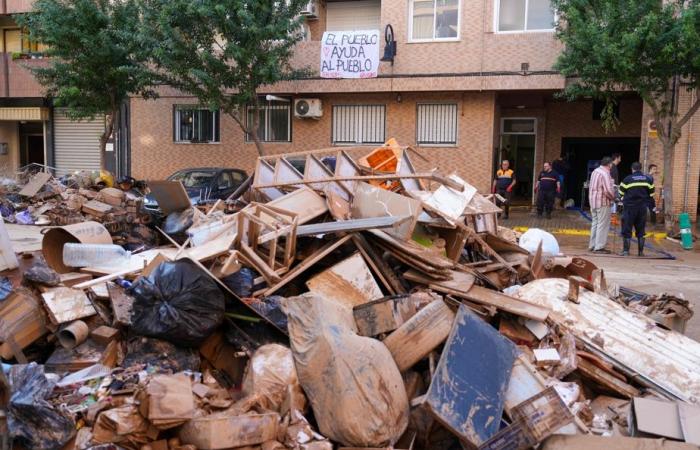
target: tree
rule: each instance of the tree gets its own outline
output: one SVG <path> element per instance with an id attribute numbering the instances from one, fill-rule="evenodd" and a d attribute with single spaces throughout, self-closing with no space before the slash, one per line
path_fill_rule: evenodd
<path id="1" fill-rule="evenodd" d="M 304 72 L 292 69 L 290 62 L 295 44 L 301 39 L 299 13 L 306 0 L 143 0 L 143 18 L 146 25 L 142 31 L 143 48 L 150 55 L 156 76 L 164 83 L 197 97 L 201 103 L 213 110 L 218 109 L 229 115 L 254 142 L 259 155 L 264 155 L 264 147 L 258 136 L 259 114 L 253 112 L 248 120 L 248 107 L 252 106 L 254 112 L 259 109 L 258 91 L 260 87 L 298 76 Z"/>
<path id="2" fill-rule="evenodd" d="M 672 225 L 672 158 L 675 145 L 681 136 L 681 129 L 700 108 L 700 98 L 691 104 L 689 110 L 682 115 L 678 113 L 677 93 L 682 83 L 688 90 L 697 89 L 700 82 L 700 0 L 552 0 L 553 7 L 559 12 L 560 21 L 556 34 L 566 47 L 554 67 L 564 75 L 572 79 L 564 93 L 570 100 L 584 95 L 606 100 L 603 120 L 606 128 L 614 127 L 613 105 L 620 92 L 625 89 L 637 92 L 653 113 L 664 155 L 664 209 L 667 227 Z"/>
<path id="3" fill-rule="evenodd" d="M 75 121 L 103 115 L 107 118 L 105 129 L 100 138 L 100 166 L 104 169 L 106 145 L 119 119 L 120 106 L 131 94 L 141 95 L 146 98 L 156 96 L 151 87 L 150 73 L 135 56 L 138 42 L 135 37 L 139 27 L 137 3 L 133 0 L 36 0 L 33 5 L 34 12 L 16 17 L 17 22 L 28 30 L 30 39 L 47 47 L 46 54 L 51 58 L 47 66 L 31 69 L 38 81 L 45 87 L 47 96 L 53 99 L 56 106 L 65 107 L 69 117 Z"/>

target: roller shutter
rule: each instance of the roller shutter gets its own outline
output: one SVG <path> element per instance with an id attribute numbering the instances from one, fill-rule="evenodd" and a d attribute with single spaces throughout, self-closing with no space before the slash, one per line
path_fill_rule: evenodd
<path id="1" fill-rule="evenodd" d="M 326 28 L 328 31 L 375 30 L 380 28 L 381 4 L 379 0 L 359 0 L 355 1 L 326 2 L 327 20 Z"/>
<path id="2" fill-rule="evenodd" d="M 64 109 L 57 108 L 54 112 L 54 150 L 55 160 L 54 164 L 57 170 L 57 175 L 61 176 L 78 170 L 96 170 L 100 169 L 99 139 L 104 130 L 105 123 L 104 118 L 100 120 L 93 120 L 71 121 L 66 115 Z"/>

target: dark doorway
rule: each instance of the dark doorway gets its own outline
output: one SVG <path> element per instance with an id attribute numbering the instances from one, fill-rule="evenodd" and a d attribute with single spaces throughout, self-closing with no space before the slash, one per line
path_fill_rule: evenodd
<path id="1" fill-rule="evenodd" d="M 20 123 L 19 129 L 20 151 L 20 162 L 22 166 L 34 163 L 42 165 L 45 165 L 44 154 L 44 148 L 43 125 L 41 122 L 28 122 L 26 123 Z"/>
<path id="2" fill-rule="evenodd" d="M 622 155 L 622 161 L 618 167 L 620 180 L 630 173 L 630 165 L 634 162 L 639 160 L 640 154 L 640 137 L 636 138 L 563 138 L 561 156 L 568 164 L 570 168 L 565 177 L 565 190 L 566 198 L 574 200 L 576 205 L 580 207 L 587 207 L 588 203 L 587 198 L 583 198 L 583 206 L 582 202 L 583 184 L 587 181 L 590 174 L 604 156 L 609 156 L 616 151 Z"/>

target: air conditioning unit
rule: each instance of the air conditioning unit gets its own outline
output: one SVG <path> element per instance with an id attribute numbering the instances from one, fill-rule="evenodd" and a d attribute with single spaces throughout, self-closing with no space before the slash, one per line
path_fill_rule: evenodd
<path id="1" fill-rule="evenodd" d="M 301 118 L 313 118 L 317 119 L 321 117 L 323 113 L 322 108 L 322 103 L 320 99 L 311 99 L 308 98 L 304 99 L 295 99 L 294 104 L 294 113 L 296 117 Z"/>
<path id="2" fill-rule="evenodd" d="M 317 1 L 315 0 L 311 0 L 301 9 L 300 14 L 308 19 L 308 18 L 312 18 L 314 19 L 318 17 L 318 8 Z"/>

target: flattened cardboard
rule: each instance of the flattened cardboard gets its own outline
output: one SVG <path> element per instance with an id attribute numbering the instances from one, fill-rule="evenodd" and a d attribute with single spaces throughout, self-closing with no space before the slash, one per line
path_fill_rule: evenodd
<path id="1" fill-rule="evenodd" d="M 19 193 L 19 195 L 26 197 L 31 197 L 35 196 L 48 181 L 52 176 L 50 173 L 44 172 L 39 172 L 35 174 Z"/>
<path id="2" fill-rule="evenodd" d="M 65 287 L 57 287 L 48 290 L 42 294 L 42 298 L 50 319 L 56 325 L 95 315 L 96 311 L 84 291 Z"/>
<path id="3" fill-rule="evenodd" d="M 155 181 L 148 181 L 148 186 L 162 213 L 166 215 L 176 211 L 181 211 L 192 206 L 191 201 L 181 181 L 153 180 Z"/>
<path id="4" fill-rule="evenodd" d="M 310 291 L 320 296 L 352 308 L 383 297 L 382 292 L 359 252 L 338 263 L 307 281 L 306 284 Z"/>
<path id="5" fill-rule="evenodd" d="M 193 419 L 187 422 L 179 431 L 179 436 L 183 444 L 191 444 L 202 450 L 216 450 L 262 444 L 263 442 L 276 439 L 280 417 L 278 413 L 262 414 L 251 414 L 235 416 L 230 416 L 222 413 Z"/>
<path id="6" fill-rule="evenodd" d="M 355 189 L 355 196 L 351 205 L 351 213 L 354 218 L 369 218 L 389 216 L 410 217 L 413 218 L 395 229 L 387 230 L 388 233 L 400 239 L 410 239 L 422 209 L 421 202 L 402 195 L 398 194 L 360 182 Z"/>

